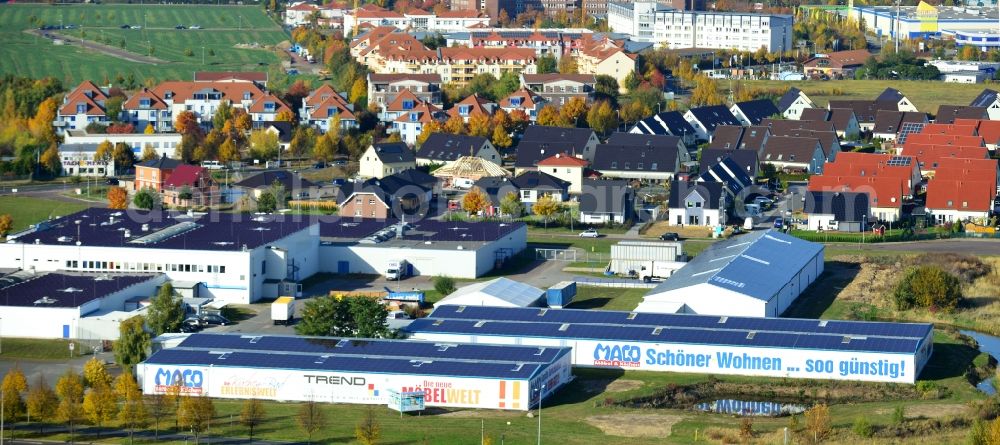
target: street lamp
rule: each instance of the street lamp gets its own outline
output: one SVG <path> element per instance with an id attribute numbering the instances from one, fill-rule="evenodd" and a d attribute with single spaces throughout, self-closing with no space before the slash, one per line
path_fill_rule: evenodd
<path id="1" fill-rule="evenodd" d="M 537 445 L 541 445 L 541 432 L 542 410 L 542 403 L 544 392 L 546 385 L 544 384 L 539 388 L 534 389 L 539 393 L 538 416 L 537 439 Z"/>
<path id="2" fill-rule="evenodd" d="M 504 445 L 505 435 L 507 430 L 511 424 L 511 422 L 507 420 L 506 425 L 501 435 L 501 445 Z"/>

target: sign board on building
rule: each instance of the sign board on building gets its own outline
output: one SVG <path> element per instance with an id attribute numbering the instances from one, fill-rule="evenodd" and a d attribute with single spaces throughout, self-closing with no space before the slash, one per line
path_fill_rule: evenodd
<path id="1" fill-rule="evenodd" d="M 417 302 L 422 304 L 425 300 L 424 292 L 416 291 L 410 292 L 389 292 L 385 299 L 390 300 L 400 301 Z"/>

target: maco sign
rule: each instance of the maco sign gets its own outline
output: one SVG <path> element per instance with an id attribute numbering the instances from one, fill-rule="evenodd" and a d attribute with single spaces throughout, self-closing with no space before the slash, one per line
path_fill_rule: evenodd
<path id="1" fill-rule="evenodd" d="M 179 385 L 181 394 L 199 394 L 203 393 L 204 376 L 201 370 L 195 370 L 178 368 L 174 369 L 158 368 L 155 373 L 154 378 L 154 383 L 156 392 L 169 392 L 170 388 Z"/>

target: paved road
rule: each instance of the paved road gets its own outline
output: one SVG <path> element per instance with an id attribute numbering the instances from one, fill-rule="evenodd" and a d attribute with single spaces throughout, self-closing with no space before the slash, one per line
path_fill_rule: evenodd
<path id="1" fill-rule="evenodd" d="M 68 44 L 87 49 L 131 62 L 156 65 L 167 62 L 163 60 L 153 57 L 136 54 L 116 47 L 74 37 L 60 34 L 54 32 L 49 35 L 49 31 L 33 30 L 24 31 L 42 38 L 58 38 L 64 41 Z"/>

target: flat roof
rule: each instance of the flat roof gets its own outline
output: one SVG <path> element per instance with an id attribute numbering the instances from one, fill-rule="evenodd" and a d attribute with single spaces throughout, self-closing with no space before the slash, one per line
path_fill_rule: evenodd
<path id="1" fill-rule="evenodd" d="M 93 274 L 54 272 L 30 277 L 20 281 L 10 280 L 8 285 L 0 290 L 0 305 L 6 306 L 29 307 L 68 308 L 79 307 L 91 301 L 103 298 L 134 285 L 154 279 L 159 274 Z M 0 281 L 0 286 L 5 285 Z"/>
<path id="2" fill-rule="evenodd" d="M 774 347 L 884 353 L 915 353 L 924 339 L 930 334 L 933 325 L 922 323 L 898 323 L 803 319 L 712 316 L 688 314 L 664 314 L 564 309 L 512 308 L 444 305 L 437 307 L 429 317 L 416 320 L 406 329 L 411 332 L 446 333 L 483 336 L 505 336 L 566 338 L 753 347 Z"/>
<path id="3" fill-rule="evenodd" d="M 8 238 L 8 243 L 22 242 L 49 245 L 76 245 L 77 241 L 86 246 L 222 251 L 238 251 L 244 248 L 253 249 L 281 239 L 309 227 L 312 223 L 309 217 L 298 215 L 252 215 L 225 213 L 198 214 L 193 216 L 168 212 L 92 208 L 39 223 L 34 228 L 15 234 L 13 238 Z"/>
<path id="4" fill-rule="evenodd" d="M 397 373 L 506 379 L 529 379 L 570 352 L 570 348 L 502 345 L 483 345 L 394 340 L 262 335 L 258 334 L 199 334 L 190 335 L 175 347 L 161 350 L 145 360 L 146 364 L 216 366 L 382 373 Z"/>
<path id="5" fill-rule="evenodd" d="M 997 7 L 965 7 L 933 6 L 937 9 L 936 22 L 947 21 L 958 21 L 962 22 L 977 21 L 996 23 Z M 896 7 L 892 6 L 855 6 L 856 9 L 864 13 L 873 13 L 877 15 L 888 17 L 895 17 L 896 13 Z M 919 21 L 921 17 L 918 16 L 918 6 L 899 6 L 899 16 L 901 20 L 908 21 Z"/>
<path id="6" fill-rule="evenodd" d="M 407 222 L 407 228 L 402 237 L 396 236 L 396 226 L 400 221 L 393 219 L 345 219 L 335 222 L 324 222 L 320 224 L 320 236 L 323 241 L 334 243 L 345 243 L 377 247 L 398 248 L 402 247 L 426 249 L 439 249 L 443 246 L 474 246 L 496 241 L 507 236 L 525 225 L 523 222 L 504 223 L 492 222 L 451 222 L 426 219 L 414 222 Z M 383 231 L 387 233 L 391 232 L 391 238 L 376 243 L 363 240 Z"/>

